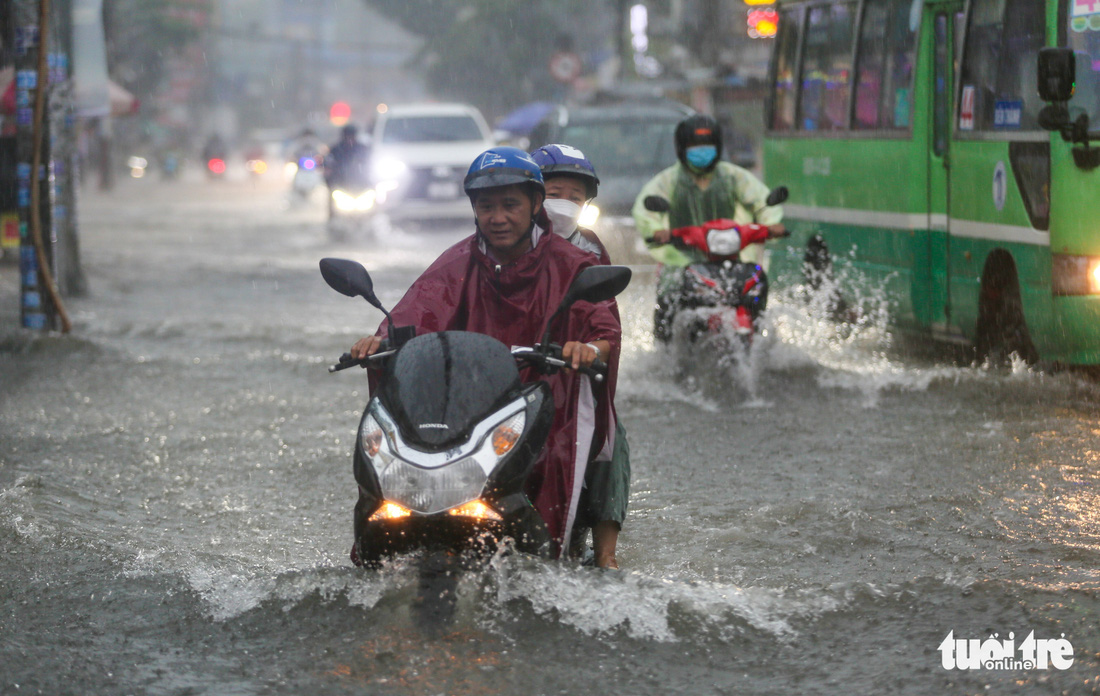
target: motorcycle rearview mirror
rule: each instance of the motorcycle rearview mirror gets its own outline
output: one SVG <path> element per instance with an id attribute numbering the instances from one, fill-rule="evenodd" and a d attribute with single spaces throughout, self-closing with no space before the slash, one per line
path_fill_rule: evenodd
<path id="1" fill-rule="evenodd" d="M 632 273 L 628 267 L 608 265 L 609 266 L 591 266 L 581 271 L 570 285 L 562 302 L 561 310 L 579 300 L 594 303 L 612 299 L 623 291 L 629 283 Z"/>
<path id="2" fill-rule="evenodd" d="M 350 297 L 361 296 L 378 309 L 383 309 L 379 300 L 373 291 L 373 284 L 369 274 L 363 266 L 357 262 L 345 259 L 331 258 L 322 258 L 319 263 L 321 274 L 328 285 L 338 292 Z"/>
<path id="3" fill-rule="evenodd" d="M 632 274 L 631 270 L 624 266 L 603 265 L 586 267 L 576 276 L 570 285 L 560 305 L 547 322 L 542 343 L 545 347 L 550 341 L 550 330 L 554 319 L 577 301 L 583 301 L 594 303 L 612 299 L 623 291 L 629 284 Z"/>
<path id="4" fill-rule="evenodd" d="M 369 303 L 384 313 L 387 320 L 387 331 L 391 344 L 395 346 L 399 345 L 409 338 L 399 332 L 410 327 L 401 327 L 396 334 L 392 318 L 373 291 L 373 283 L 366 269 L 359 263 L 351 260 L 334 258 L 322 258 L 319 263 L 322 276 L 328 285 L 338 292 L 350 297 L 362 297 Z"/>
<path id="5" fill-rule="evenodd" d="M 643 200 L 643 205 L 645 209 L 652 212 L 663 213 L 669 212 L 671 208 L 671 205 L 668 200 L 660 196 L 651 195 L 645 197 Z"/>
<path id="6" fill-rule="evenodd" d="M 770 192 L 766 199 L 765 204 L 766 207 L 776 206 L 786 201 L 789 196 L 789 189 L 785 186 L 780 186 L 770 191 Z"/>

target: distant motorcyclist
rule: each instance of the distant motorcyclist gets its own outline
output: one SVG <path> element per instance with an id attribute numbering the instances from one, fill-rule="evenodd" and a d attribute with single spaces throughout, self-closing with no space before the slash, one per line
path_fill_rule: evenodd
<path id="1" fill-rule="evenodd" d="M 228 148 L 225 142 L 218 133 L 213 133 L 206 142 L 201 153 L 204 167 L 208 176 L 214 179 L 219 179 L 224 176 L 226 169 L 226 161 L 228 154 Z"/>
<path id="2" fill-rule="evenodd" d="M 204 163 L 212 159 L 225 159 L 227 155 L 227 147 L 224 141 L 219 134 L 215 133 L 210 136 L 203 147 L 202 154 Z"/>
<path id="3" fill-rule="evenodd" d="M 720 124 L 710 116 L 699 114 L 687 117 L 677 125 L 674 136 L 678 162 L 659 173 L 645 185 L 636 198 L 632 211 L 638 233 L 647 241 L 649 252 L 660 264 L 655 315 L 655 338 L 667 342 L 672 336 L 672 325 L 685 270 L 688 265 L 707 260 L 704 252 L 691 248 L 680 249 L 670 244 L 670 229 L 704 223 L 710 220 L 726 218 L 742 223 L 756 222 L 781 229 L 782 210 L 780 206 L 766 207 L 765 202 L 770 189 L 747 170 L 720 159 L 722 152 L 722 134 Z M 670 201 L 671 209 L 667 214 L 647 210 L 644 205 L 645 198 L 652 195 Z M 752 251 L 748 250 L 742 257 L 752 261 Z"/>
<path id="4" fill-rule="evenodd" d="M 308 199 L 314 189 L 322 182 L 322 169 L 324 158 L 327 148 L 313 130 L 307 127 L 296 136 L 285 143 L 284 148 L 284 153 L 289 171 L 293 172 L 291 183 L 291 191 L 302 199 Z"/>
<path id="5" fill-rule="evenodd" d="M 328 148 L 312 129 L 307 127 L 287 143 L 284 149 L 287 161 L 296 163 L 303 157 L 316 157 L 319 163 Z"/>
<path id="6" fill-rule="evenodd" d="M 596 566 L 618 568 L 616 556 L 617 539 L 627 512 L 630 478 L 629 453 L 626 432 L 615 413 L 615 425 L 596 458 L 587 466 L 575 529 L 592 529 Z M 612 263 L 607 250 L 594 232 L 577 224 L 584 208 L 598 193 L 599 179 L 593 166 L 581 150 L 565 144 L 550 144 L 533 151 L 530 156 L 539 166 L 543 176 L 546 194 L 543 206 L 551 222 L 551 230 L 580 248 L 596 255 L 603 265 Z M 574 540 L 572 553 L 580 555 L 579 544 Z"/>
<path id="7" fill-rule="evenodd" d="M 329 190 L 329 212 L 331 217 L 333 212 L 332 191 L 341 187 L 366 188 L 369 184 L 368 168 L 370 148 L 360 141 L 358 129 L 354 124 L 347 124 L 341 131 L 340 140 L 332 146 L 324 159 L 324 177 Z"/>

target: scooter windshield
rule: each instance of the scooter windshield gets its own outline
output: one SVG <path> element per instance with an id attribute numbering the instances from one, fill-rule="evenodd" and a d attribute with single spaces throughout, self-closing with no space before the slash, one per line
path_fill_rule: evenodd
<path id="1" fill-rule="evenodd" d="M 394 417 L 405 441 L 433 451 L 449 447 L 465 439 L 474 425 L 507 402 L 521 385 L 518 370 L 508 348 L 489 336 L 470 332 L 448 331 L 420 336 L 403 345 L 390 364 L 380 387 L 379 398 Z"/>

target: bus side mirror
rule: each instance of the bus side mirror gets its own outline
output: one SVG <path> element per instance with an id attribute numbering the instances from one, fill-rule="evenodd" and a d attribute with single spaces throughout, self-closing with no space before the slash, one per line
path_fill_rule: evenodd
<path id="1" fill-rule="evenodd" d="M 1074 52 L 1068 48 L 1058 48 L 1049 47 L 1041 49 L 1038 55 L 1038 90 L 1041 100 L 1048 102 L 1068 102 L 1072 97 L 1075 91 L 1076 69 Z"/>

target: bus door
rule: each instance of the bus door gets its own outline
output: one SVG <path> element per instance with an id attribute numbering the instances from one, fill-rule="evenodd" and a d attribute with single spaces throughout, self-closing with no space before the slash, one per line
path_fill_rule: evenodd
<path id="1" fill-rule="evenodd" d="M 949 284 L 949 261 L 951 204 L 950 197 L 951 159 L 950 144 L 957 68 L 961 55 L 964 20 L 963 4 L 961 0 L 927 4 L 925 17 L 931 22 L 932 68 L 930 72 L 931 116 L 929 145 L 928 220 L 928 252 L 930 273 L 927 300 L 920 309 L 914 308 L 922 322 L 930 325 L 935 333 L 953 334 L 951 327 L 951 306 Z"/>

